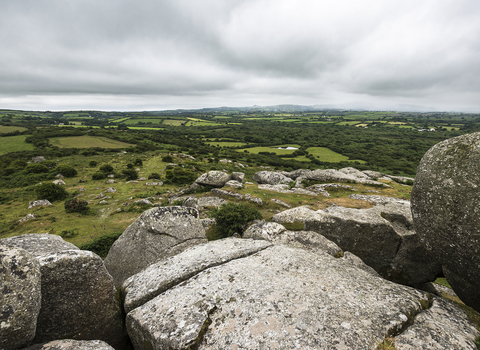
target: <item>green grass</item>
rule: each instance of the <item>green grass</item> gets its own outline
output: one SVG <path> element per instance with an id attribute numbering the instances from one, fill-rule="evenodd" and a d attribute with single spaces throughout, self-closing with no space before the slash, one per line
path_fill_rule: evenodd
<path id="1" fill-rule="evenodd" d="M 162 119 L 156 118 L 143 118 L 141 119 L 131 119 L 125 120 L 124 119 L 123 124 L 128 125 L 136 125 L 140 122 L 144 123 L 161 124 L 162 124 Z M 115 122 L 117 123 L 120 122 L 116 120 Z"/>
<path id="2" fill-rule="evenodd" d="M 8 133 L 16 131 L 23 131 L 27 130 L 27 129 L 23 127 L 13 126 L 4 126 L 0 125 L 0 133 Z"/>
<path id="3" fill-rule="evenodd" d="M 221 141 L 217 142 L 204 142 L 212 146 L 229 147 L 235 147 L 247 145 L 247 143 L 239 142 L 224 142 Z"/>
<path id="4" fill-rule="evenodd" d="M 64 137 L 52 138 L 49 139 L 52 145 L 62 148 L 88 148 L 92 147 L 113 148 L 125 148 L 133 145 L 102 137 L 98 137 L 85 135 L 85 136 Z"/>
<path id="5" fill-rule="evenodd" d="M 281 146 L 276 146 L 274 147 L 256 147 L 241 149 L 240 149 L 236 151 L 242 152 L 247 151 L 250 153 L 258 154 L 260 152 L 272 152 L 277 154 L 278 155 L 282 155 L 291 154 L 296 150 L 291 150 L 279 149 L 275 147 L 279 147 Z M 290 145 L 293 147 L 297 146 L 300 147 L 297 145 Z"/>
<path id="6" fill-rule="evenodd" d="M 325 147 L 309 147 L 311 148 L 307 148 L 307 152 L 312 155 L 317 159 L 320 161 L 325 162 L 331 162 L 335 163 L 336 162 L 347 161 L 350 159 L 349 158 L 331 150 Z"/>
<path id="7" fill-rule="evenodd" d="M 26 144 L 25 140 L 27 136 L 23 135 L 15 136 L 1 137 L 0 140 L 0 155 L 6 154 L 12 152 L 17 152 L 31 150 L 35 148 L 33 144 L 27 143 Z"/>
<path id="8" fill-rule="evenodd" d="M 360 121 L 354 120 L 356 121 L 343 121 L 336 124 L 340 125 L 355 125 L 361 123 L 361 121 Z"/>

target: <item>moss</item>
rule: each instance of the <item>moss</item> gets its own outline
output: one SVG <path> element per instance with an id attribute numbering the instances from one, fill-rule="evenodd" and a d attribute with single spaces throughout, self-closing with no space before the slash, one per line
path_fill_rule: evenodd
<path id="1" fill-rule="evenodd" d="M 395 341 L 395 339 L 390 337 L 388 337 L 384 339 L 384 341 L 377 346 L 376 350 L 395 350 L 396 348 L 394 343 Z"/>
<path id="2" fill-rule="evenodd" d="M 282 224 L 287 230 L 294 231 L 300 231 L 304 229 L 304 225 L 306 225 L 302 222 L 296 222 L 292 223 L 282 223 Z"/>

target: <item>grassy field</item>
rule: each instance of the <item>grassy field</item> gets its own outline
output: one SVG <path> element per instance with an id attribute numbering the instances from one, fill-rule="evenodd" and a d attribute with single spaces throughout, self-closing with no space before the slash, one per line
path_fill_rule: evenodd
<path id="1" fill-rule="evenodd" d="M 174 126 L 178 126 L 182 125 L 185 121 L 186 120 L 169 119 L 164 119 L 162 124 Z"/>
<path id="2" fill-rule="evenodd" d="M 85 135 L 85 136 L 64 137 L 52 138 L 49 139 L 52 145 L 62 148 L 88 148 L 92 147 L 113 148 L 125 148 L 133 145 L 102 137 L 97 137 Z"/>
<path id="3" fill-rule="evenodd" d="M 245 150 L 249 153 L 252 153 L 257 154 L 260 152 L 272 152 L 277 154 L 278 155 L 282 155 L 291 154 L 296 150 L 294 150 L 279 149 L 275 147 L 294 147 L 298 148 L 301 146 L 297 145 L 280 145 L 282 146 L 266 147 L 256 147 L 241 149 L 237 151 L 242 152 L 246 151 Z"/>
<path id="4" fill-rule="evenodd" d="M 214 142 L 204 142 L 212 146 L 229 147 L 235 147 L 247 145 L 246 143 L 240 142 L 224 142 L 218 141 L 220 142 L 216 142 L 212 141 Z"/>
<path id="5" fill-rule="evenodd" d="M 6 154 L 12 152 L 17 152 L 22 151 L 33 150 L 34 148 L 33 144 L 27 143 L 26 144 L 25 140 L 27 136 L 23 135 L 18 135 L 20 136 L 16 136 L 0 137 L 0 155 Z"/>
<path id="6" fill-rule="evenodd" d="M 161 124 L 162 124 L 162 119 L 156 118 L 145 118 L 141 119 L 130 119 L 123 121 L 123 124 L 128 125 L 136 125 L 140 122 L 144 123 Z M 118 122 L 117 120 L 116 122 Z"/>
<path id="7" fill-rule="evenodd" d="M 23 131 L 27 130 L 27 129 L 23 127 L 13 126 L 4 126 L 0 125 L 0 133 L 8 133 L 16 131 Z"/>
<path id="8" fill-rule="evenodd" d="M 323 147 L 309 147 L 311 148 L 307 148 L 307 152 L 312 155 L 319 160 L 323 162 L 330 162 L 334 163 L 344 161 L 357 161 L 361 163 L 365 163 L 364 161 L 360 160 L 351 160 L 347 157 L 333 151 L 327 148 Z"/>

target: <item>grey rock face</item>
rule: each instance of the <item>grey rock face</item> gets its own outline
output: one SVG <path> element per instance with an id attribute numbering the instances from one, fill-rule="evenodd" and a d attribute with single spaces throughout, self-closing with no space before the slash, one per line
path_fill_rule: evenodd
<path id="1" fill-rule="evenodd" d="M 341 259 L 336 259 L 328 255 L 314 254 L 304 250 L 277 245 L 240 259 L 236 259 L 222 265 L 205 270 L 187 281 L 168 290 L 141 306 L 131 311 L 127 316 L 127 329 L 136 349 L 175 349 L 196 346 L 200 349 L 232 349 L 263 349 L 276 348 L 327 349 L 336 344 L 337 348 L 352 349 L 373 349 L 382 342 L 386 334 L 396 334 L 418 313 L 430 304 L 429 297 L 425 293 L 387 281 L 364 271 Z"/>
<path id="2" fill-rule="evenodd" d="M 149 199 L 143 198 L 144 199 L 137 200 L 132 203 L 136 204 L 143 204 L 153 206 L 153 204 Z"/>
<path id="3" fill-rule="evenodd" d="M 22 218 L 17 221 L 17 223 L 21 223 L 29 220 L 35 219 L 35 215 L 30 213 L 31 214 L 28 214 Z"/>
<path id="4" fill-rule="evenodd" d="M 0 302 L 0 348 L 4 350 L 14 350 L 26 345 L 34 338 L 38 315 L 39 315 L 41 299 L 40 265 L 27 251 L 17 248 L 8 247 L 0 245 L 0 279 L 1 283 Z"/>
<path id="5" fill-rule="evenodd" d="M 45 157 L 41 156 L 35 156 L 37 157 L 33 157 L 32 160 L 35 163 L 40 163 L 38 162 L 46 161 Z"/>
<path id="6" fill-rule="evenodd" d="M 54 184 L 59 185 L 66 185 L 66 184 L 62 179 L 58 179 L 51 182 Z"/>
<path id="7" fill-rule="evenodd" d="M 317 212 L 309 208 L 309 206 L 302 206 L 290 209 L 289 209 L 276 214 L 272 217 L 272 221 L 279 223 L 285 223 L 304 222 L 309 219 L 311 219 L 315 214 Z"/>
<path id="8" fill-rule="evenodd" d="M 37 344 L 21 350 L 116 350 L 106 343 L 99 340 L 82 341 L 67 339 L 65 340 L 57 340 L 42 344 Z"/>
<path id="9" fill-rule="evenodd" d="M 227 201 L 225 199 L 217 197 L 207 196 L 203 196 L 205 197 L 200 197 L 198 200 L 198 206 L 202 208 L 209 207 L 214 207 L 212 206 L 218 207 L 222 205 L 227 203 Z"/>
<path id="10" fill-rule="evenodd" d="M 210 172 L 200 175 L 200 176 L 195 182 L 201 185 L 207 185 L 217 187 L 223 187 L 227 181 L 231 179 L 230 175 L 226 174 L 225 172 L 219 171 L 208 171 Z"/>
<path id="11" fill-rule="evenodd" d="M 272 245 L 268 242 L 234 238 L 225 239 L 214 241 L 192 247 L 177 255 L 152 265 L 135 275 L 126 280 L 121 287 L 125 298 L 124 308 L 127 313 L 136 308 L 144 304 L 158 295 L 205 270 L 212 267 L 227 263 L 232 260 L 242 258 L 258 252 Z"/>
<path id="12" fill-rule="evenodd" d="M 104 191 L 102 192 L 106 193 L 115 193 L 118 191 L 113 187 L 109 187 Z"/>
<path id="13" fill-rule="evenodd" d="M 66 250 L 79 250 L 79 248 L 72 244 L 63 240 L 61 236 L 46 234 L 26 234 L 7 238 L 0 240 L 1 244 L 10 247 L 15 247 L 24 249 L 30 253 L 33 257 L 38 257 Z"/>
<path id="14" fill-rule="evenodd" d="M 29 204 L 28 209 L 30 209 L 37 206 L 52 206 L 52 204 L 47 200 L 36 200 L 34 201 L 30 201 Z"/>
<path id="15" fill-rule="evenodd" d="M 230 180 L 225 183 L 225 186 L 230 187 L 238 188 L 242 188 L 243 186 L 244 185 L 240 182 L 234 180 Z"/>
<path id="16" fill-rule="evenodd" d="M 263 240 L 274 241 L 276 236 L 280 235 L 284 231 L 287 229 L 282 225 L 274 222 L 267 222 L 263 220 L 254 223 L 247 228 L 243 234 L 243 238 L 246 239 L 250 238 L 258 240 L 259 239 Z"/>
<path id="17" fill-rule="evenodd" d="M 396 282 L 414 286 L 421 283 L 433 281 L 441 273 L 441 265 L 436 261 L 435 257 L 424 248 L 418 237 L 412 229 L 412 220 L 408 203 L 391 203 L 384 205 L 379 205 L 370 209 L 353 209 L 333 206 L 324 211 L 317 211 L 315 215 L 305 223 L 305 230 L 319 233 L 339 245 L 343 250 L 352 252 L 359 257 L 383 277 Z"/>
<path id="18" fill-rule="evenodd" d="M 198 209 L 198 199 L 197 199 L 194 197 L 186 197 L 183 202 L 181 206 L 194 208 Z"/>
<path id="19" fill-rule="evenodd" d="M 372 180 L 364 173 L 357 170 L 353 168 L 345 168 L 340 170 L 330 169 L 319 169 L 312 171 L 306 175 L 307 179 L 326 182 L 350 182 L 379 185 L 386 187 L 392 187 L 384 183 Z"/>
<path id="20" fill-rule="evenodd" d="M 243 182 L 245 178 L 245 174 L 242 172 L 232 172 L 231 177 L 231 179 L 238 182 L 243 183 Z"/>
<path id="21" fill-rule="evenodd" d="M 255 173 L 253 177 L 253 180 L 260 184 L 278 185 L 279 184 L 287 184 L 293 181 L 293 179 L 286 176 L 282 174 L 277 172 L 267 171 L 262 171 Z"/>
<path id="22" fill-rule="evenodd" d="M 158 207 L 147 210 L 129 226 L 112 246 L 105 260 L 105 265 L 114 279 L 115 286 L 120 286 L 124 280 L 156 262 L 177 254 L 192 246 L 206 242 L 207 238 L 203 227 L 198 217 L 198 211 L 193 208 L 173 206 L 169 207 Z"/>
<path id="23" fill-rule="evenodd" d="M 426 153 L 420 162 L 412 191 L 412 210 L 416 231 L 425 245 L 440 261 L 444 269 L 445 276 L 462 301 L 476 310 L 480 311 L 480 240 L 480 212 L 479 208 L 480 188 L 480 132 L 453 138 L 437 144 Z"/>
<path id="24" fill-rule="evenodd" d="M 266 190 L 283 193 L 293 193 L 305 195 L 317 196 L 317 193 L 312 191 L 306 190 L 307 189 L 292 187 L 294 188 L 289 188 L 289 186 L 285 184 L 272 185 L 266 184 L 262 184 L 258 185 L 258 189 Z"/>
<path id="25" fill-rule="evenodd" d="M 432 307 L 417 316 L 413 325 L 404 332 L 395 338 L 395 348 L 399 350 L 428 349 L 463 349 L 478 350 L 474 340 L 480 335 L 480 332 L 472 325 L 464 311 L 460 310 L 452 304 L 440 298 L 434 298 Z"/>
<path id="26" fill-rule="evenodd" d="M 288 204 L 281 201 L 277 199 L 271 199 L 271 201 L 275 203 L 283 206 L 287 208 L 291 208 L 292 207 Z"/>
<path id="27" fill-rule="evenodd" d="M 232 197 L 238 199 L 243 199 L 243 195 L 238 193 L 221 189 L 217 188 L 213 188 L 215 189 L 212 189 L 211 193 L 223 196 Z"/>
<path id="28" fill-rule="evenodd" d="M 306 178 L 307 176 L 311 171 L 312 170 L 304 169 L 297 169 L 291 172 L 280 172 L 284 175 L 290 178 L 295 180 L 300 177 L 301 178 Z"/>
<path id="29" fill-rule="evenodd" d="M 411 203 L 407 200 L 403 200 L 398 198 L 392 197 L 383 196 L 375 195 L 366 195 L 356 194 L 352 194 L 347 197 L 354 199 L 361 200 L 376 204 L 398 203 Z"/>

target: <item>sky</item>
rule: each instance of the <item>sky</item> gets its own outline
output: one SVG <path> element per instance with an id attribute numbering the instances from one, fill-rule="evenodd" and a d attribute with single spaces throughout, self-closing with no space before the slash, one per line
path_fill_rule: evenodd
<path id="1" fill-rule="evenodd" d="M 229 106 L 236 107 L 292 104 L 351 109 L 480 112 L 480 0 L 172 0 L 0 0 L 0 109 L 47 110 L 88 110 L 139 111 Z"/>

